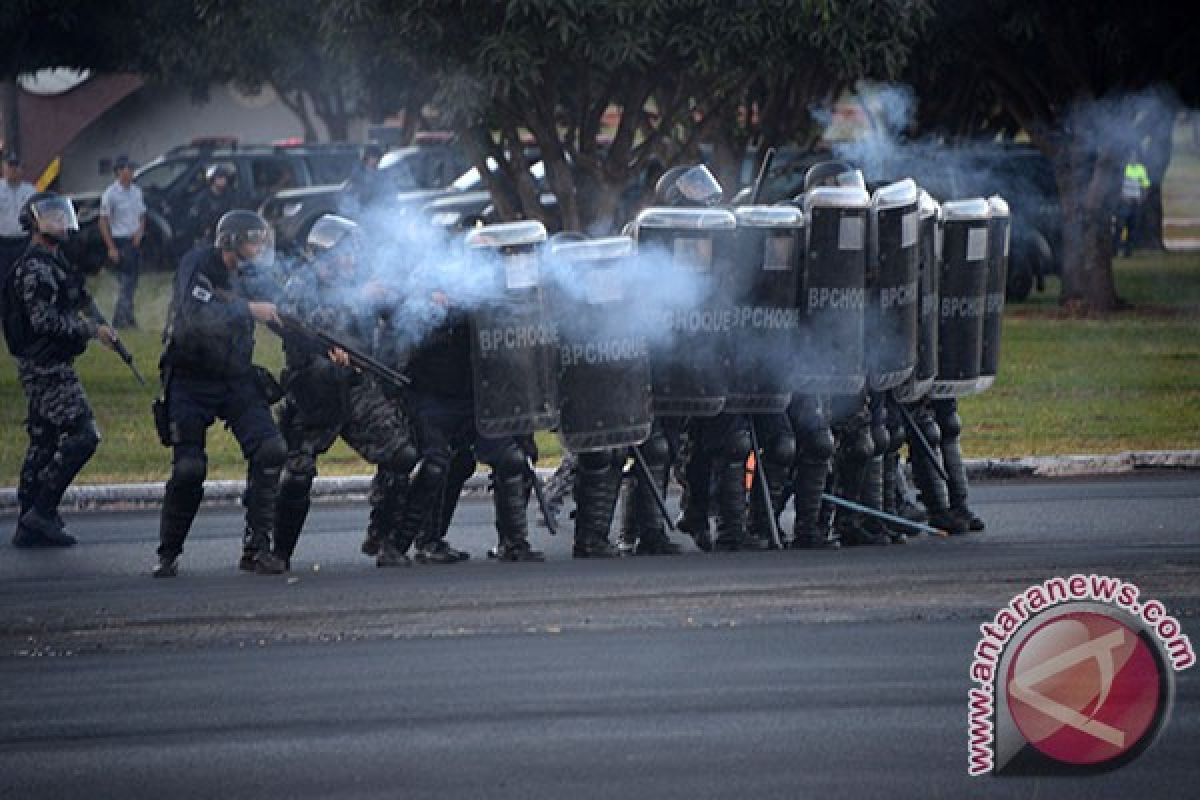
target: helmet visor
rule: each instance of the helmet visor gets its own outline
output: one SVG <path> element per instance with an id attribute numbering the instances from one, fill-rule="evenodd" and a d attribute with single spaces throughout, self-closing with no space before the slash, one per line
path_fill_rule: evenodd
<path id="1" fill-rule="evenodd" d="M 684 198 L 690 202 L 702 205 L 712 205 L 719 202 L 723 193 L 720 184 L 705 165 L 697 165 L 687 170 L 679 176 L 676 182 L 676 186 Z"/>
<path id="2" fill-rule="evenodd" d="M 32 215 L 37 224 L 37 231 L 44 235 L 65 238 L 71 233 L 79 231 L 79 225 L 73 204 L 69 198 L 60 196 L 53 196 L 32 203 L 30 207 Z"/>
<path id="3" fill-rule="evenodd" d="M 236 250 L 239 261 L 243 264 L 247 264 L 262 268 L 270 268 L 275 262 L 274 232 L 269 228 L 264 229 L 258 228 L 249 230 L 237 236 Z"/>

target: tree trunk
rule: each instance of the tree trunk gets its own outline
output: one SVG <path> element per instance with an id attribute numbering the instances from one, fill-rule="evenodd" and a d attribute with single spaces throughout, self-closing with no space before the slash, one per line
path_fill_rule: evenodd
<path id="1" fill-rule="evenodd" d="M 1112 266 L 1112 223 L 1115 199 L 1118 195 L 1123 163 L 1120 155 L 1110 150 L 1097 153 L 1090 148 L 1081 135 L 1064 142 L 1056 154 L 1055 165 L 1063 213 L 1063 239 L 1061 304 L 1081 313 L 1105 312 L 1116 310 L 1120 305 L 1116 292 Z"/>
<path id="2" fill-rule="evenodd" d="M 1139 241 L 1134 243 L 1141 247 L 1156 250 L 1165 250 L 1163 239 L 1163 217 L 1162 182 L 1171 160 L 1177 105 L 1165 102 L 1154 108 L 1154 115 L 1147 125 L 1147 135 L 1143 158 L 1151 183 L 1148 193 L 1142 207 L 1142 216 L 1138 224 Z"/>

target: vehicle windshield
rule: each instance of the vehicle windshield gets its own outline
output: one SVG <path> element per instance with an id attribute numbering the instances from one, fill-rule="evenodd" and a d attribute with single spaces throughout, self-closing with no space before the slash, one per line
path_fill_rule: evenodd
<path id="1" fill-rule="evenodd" d="M 139 187 L 145 190 L 167 190 L 189 167 L 191 162 L 183 160 L 172 160 L 148 165 L 136 173 L 135 180 Z"/>

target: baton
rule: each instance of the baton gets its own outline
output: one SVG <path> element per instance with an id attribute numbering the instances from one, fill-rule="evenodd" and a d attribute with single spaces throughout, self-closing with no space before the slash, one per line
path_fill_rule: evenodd
<path id="1" fill-rule="evenodd" d="M 752 445 L 755 455 L 755 474 L 756 482 L 760 487 L 760 493 L 765 503 L 768 521 L 768 526 L 772 544 L 777 549 L 783 549 L 769 487 L 766 476 L 755 424 L 751 418 L 750 427 Z"/>
<path id="2" fill-rule="evenodd" d="M 917 530 L 934 536 L 945 537 L 949 535 L 947 531 L 917 522 L 844 499 L 828 493 L 822 493 L 822 499 L 839 506 Z"/>
<path id="3" fill-rule="evenodd" d="M 635 467 L 638 471 L 641 479 L 648 487 L 668 529 L 672 532 L 677 531 L 671 518 L 664 499 L 659 488 L 653 478 L 638 446 L 630 446 L 634 459 Z"/>
<path id="4" fill-rule="evenodd" d="M 525 460 L 527 468 L 532 479 L 535 496 L 547 528 L 551 535 L 557 535 L 556 523 L 553 516 L 550 512 L 544 492 L 544 487 L 540 477 L 537 473 L 532 459 L 529 455 L 525 455 Z"/>
<path id="5" fill-rule="evenodd" d="M 906 428 L 914 432 L 920 446 L 943 482 L 949 483 L 949 479 L 945 470 L 922 431 L 910 414 L 899 401 L 889 395 L 892 404 L 900 413 Z"/>

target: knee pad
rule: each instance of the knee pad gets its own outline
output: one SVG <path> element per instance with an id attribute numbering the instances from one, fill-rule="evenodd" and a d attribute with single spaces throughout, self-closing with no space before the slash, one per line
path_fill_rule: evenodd
<path id="1" fill-rule="evenodd" d="M 782 433 L 775 436 L 768 442 L 763 444 L 763 459 L 778 464 L 790 465 L 794 462 L 797 452 L 797 444 L 796 437 L 789 433 Z"/>
<path id="2" fill-rule="evenodd" d="M 198 454 L 177 454 L 173 464 L 170 482 L 179 486 L 195 488 L 202 487 L 206 474 L 207 458 L 202 452 Z"/>
<path id="3" fill-rule="evenodd" d="M 842 458 L 848 461 L 867 461 L 875 455 L 875 444 L 868 427 L 861 427 L 847 432 L 841 444 Z"/>
<path id="4" fill-rule="evenodd" d="M 93 420 L 85 419 L 69 430 L 61 440 L 58 448 L 64 461 L 70 463 L 84 463 L 94 454 L 100 441 L 100 436 Z"/>
<path id="5" fill-rule="evenodd" d="M 252 454 L 250 459 L 251 467 L 255 469 L 270 469 L 282 467 L 287 460 L 288 455 L 286 443 L 282 436 L 276 435 L 261 442 Z"/>
<path id="6" fill-rule="evenodd" d="M 280 484 L 281 494 L 293 497 L 299 497 L 308 495 L 317 472 L 314 458 L 308 453 L 290 455 L 285 462 Z"/>
<path id="7" fill-rule="evenodd" d="M 507 446 L 496 456 L 495 461 L 491 465 L 498 479 L 502 481 L 517 475 L 523 475 L 527 469 L 526 460 L 524 451 L 514 442 Z"/>
<path id="8" fill-rule="evenodd" d="M 643 457 L 648 465 L 661 466 L 668 464 L 670 456 L 670 447 L 666 436 L 660 432 L 654 432 L 639 448 Z"/>
<path id="9" fill-rule="evenodd" d="M 410 472 L 419 458 L 419 454 L 414 444 L 410 441 L 405 441 L 391 450 L 379 464 L 380 468 L 393 472 L 406 474 Z"/>
<path id="10" fill-rule="evenodd" d="M 939 416 L 937 421 L 939 426 L 942 438 L 946 440 L 950 440 L 958 438 L 961 433 L 962 427 L 962 421 L 956 410 L 951 409 L 949 413 L 944 416 Z"/>
<path id="11" fill-rule="evenodd" d="M 827 425 L 801 432 L 798 443 L 805 459 L 809 461 L 825 461 L 832 457 L 835 451 L 835 441 L 831 430 Z"/>

